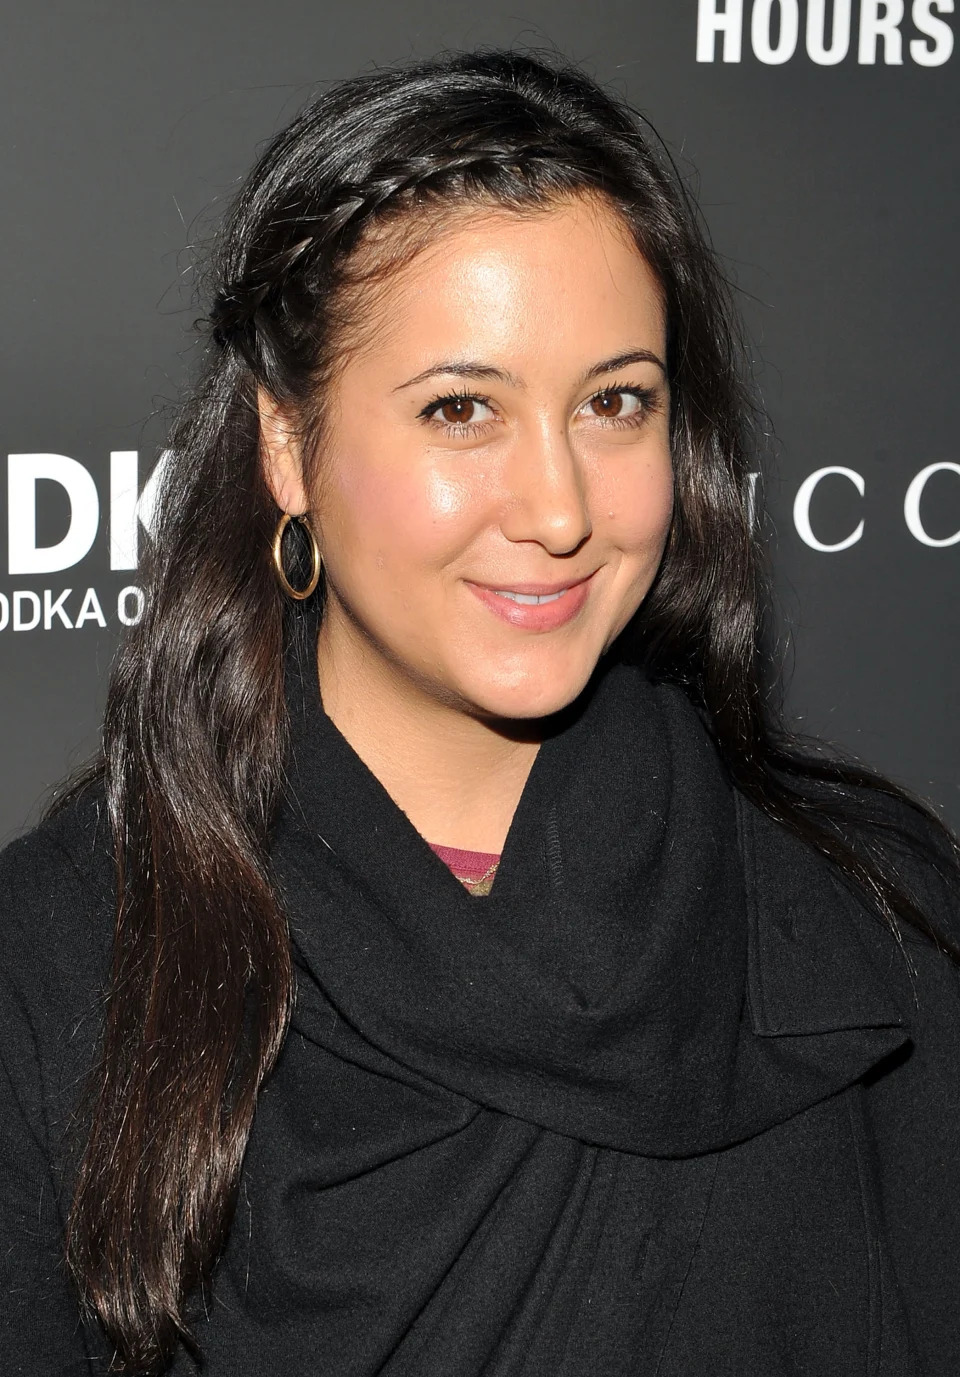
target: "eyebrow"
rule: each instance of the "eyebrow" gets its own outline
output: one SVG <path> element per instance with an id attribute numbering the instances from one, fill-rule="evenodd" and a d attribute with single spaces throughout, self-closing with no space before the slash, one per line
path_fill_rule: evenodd
<path id="1" fill-rule="evenodd" d="M 490 381 L 499 381 L 514 387 L 523 387 L 522 381 L 514 375 L 494 366 L 475 361 L 450 361 L 433 364 L 407 381 L 397 386 L 394 391 L 402 390 L 423 382 L 434 376 L 446 375 Z"/>
<path id="2" fill-rule="evenodd" d="M 496 381 L 512 387 L 523 388 L 524 382 L 515 375 L 495 366 L 476 361 L 452 361 L 437 362 L 396 387 L 394 391 L 402 390 L 419 384 L 435 376 L 447 375 L 485 381 Z M 646 349 L 632 349 L 598 362 L 589 368 L 580 380 L 580 386 L 606 373 L 616 371 L 631 364 L 644 362 L 653 363 L 666 375 L 666 365 L 656 353 Z"/>
<path id="3" fill-rule="evenodd" d="M 635 363 L 648 362 L 657 366 L 666 377 L 667 371 L 665 362 L 655 353 L 646 349 L 633 349 L 601 361 L 590 368 L 582 378 L 581 383 L 590 381 L 608 372 L 613 372 Z"/>

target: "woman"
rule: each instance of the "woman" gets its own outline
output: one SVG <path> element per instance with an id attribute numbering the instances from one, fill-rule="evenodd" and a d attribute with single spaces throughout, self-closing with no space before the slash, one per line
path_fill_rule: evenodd
<path id="1" fill-rule="evenodd" d="M 954 844 L 929 812 L 871 772 L 807 753 L 770 719 L 760 668 L 761 585 L 745 499 L 747 409 L 728 294 L 682 187 L 635 117 L 577 72 L 498 52 L 454 57 L 344 83 L 311 103 L 267 149 L 240 192 L 222 231 L 207 369 L 177 422 L 149 572 L 147 611 L 115 663 L 101 758 L 36 829 L 4 852 L 3 1188 L 4 1372 L 157 1371 L 262 1374 L 635 1374 L 950 1373 L 959 1371 L 957 861 Z"/>

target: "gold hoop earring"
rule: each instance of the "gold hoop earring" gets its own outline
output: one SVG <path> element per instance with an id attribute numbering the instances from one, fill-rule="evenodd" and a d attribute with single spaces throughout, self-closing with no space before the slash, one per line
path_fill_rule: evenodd
<path id="1" fill-rule="evenodd" d="M 279 522 L 272 542 L 272 554 L 274 566 L 281 585 L 289 596 L 297 600 L 304 600 L 313 593 L 318 584 L 322 568 L 322 557 L 313 531 L 306 514 L 296 515 L 285 512 Z M 310 580 L 304 589 L 297 590 L 290 583 L 283 568 L 282 557 L 282 538 L 287 525 L 293 519 L 299 521 L 306 529 L 310 538 L 312 550 L 312 567 Z"/>

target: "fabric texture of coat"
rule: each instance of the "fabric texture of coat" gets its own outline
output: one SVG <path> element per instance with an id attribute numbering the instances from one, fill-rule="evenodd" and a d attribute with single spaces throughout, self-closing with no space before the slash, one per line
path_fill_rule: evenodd
<path id="1" fill-rule="evenodd" d="M 292 1029 L 256 1113 L 230 1239 L 197 1331 L 209 1377 L 722 1377 L 955 1377 L 960 1367 L 960 986 L 952 964 L 918 934 L 897 941 L 814 854 L 731 789 L 706 731 L 682 692 L 613 664 L 539 752 L 513 819 L 491 895 L 469 896 L 324 714 L 311 670 L 288 652 L 287 689 L 292 725 L 288 787 L 271 838 L 271 862 L 290 923 L 297 980 Z M 105 1372 L 110 1355 L 97 1331 L 81 1323 L 60 1260 L 77 1096 L 97 1045 L 113 920 L 113 876 L 103 792 L 94 787 L 0 856 L 0 1371 L 30 1377 Z M 960 937 L 960 904 L 918 846 L 897 848 L 904 880 L 943 930 Z M 182 1352 L 171 1371 L 195 1370 Z"/>

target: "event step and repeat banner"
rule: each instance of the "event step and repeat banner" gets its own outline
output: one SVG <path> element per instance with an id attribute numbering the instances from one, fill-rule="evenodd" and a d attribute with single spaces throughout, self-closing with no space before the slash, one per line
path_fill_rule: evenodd
<path id="1" fill-rule="evenodd" d="M 198 357 L 191 326 L 202 309 L 196 270 L 226 202 L 263 143 L 322 84 L 378 65 L 447 50 L 493 45 L 562 53 L 626 96 L 659 130 L 697 196 L 746 318 L 756 383 L 766 411 L 751 482 L 759 532 L 770 548 L 780 611 L 776 652 L 785 669 L 790 723 L 857 754 L 933 801 L 960 826 L 960 584 L 960 463 L 957 341 L 960 107 L 954 0 L 647 0 L 472 5 L 425 0 L 223 1 L 8 3 L 0 72 L 3 297 L 0 432 L 0 715 L 5 785 L 0 801 L 0 843 L 34 822 L 50 787 L 95 749 L 109 665 L 120 634 L 143 613 L 137 570 L 165 459 L 167 427 Z"/>

